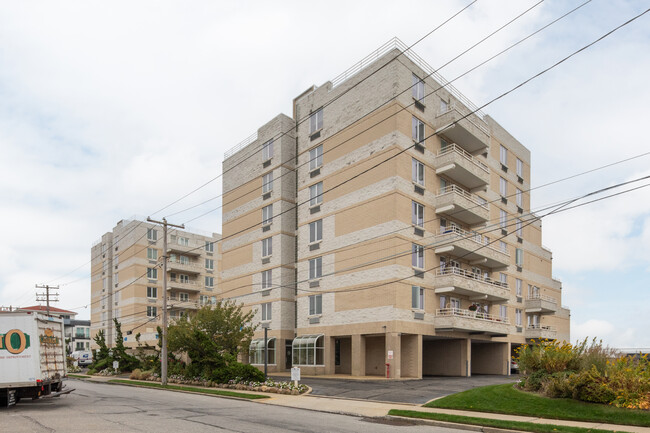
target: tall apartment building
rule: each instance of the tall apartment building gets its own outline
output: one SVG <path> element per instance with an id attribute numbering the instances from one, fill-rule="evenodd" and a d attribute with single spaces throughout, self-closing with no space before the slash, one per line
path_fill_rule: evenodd
<path id="1" fill-rule="evenodd" d="M 115 339 L 114 318 L 120 321 L 126 346 L 137 347 L 136 335 L 140 334 L 141 343 L 157 344 L 157 329 L 162 323 L 162 312 L 163 296 L 167 296 L 167 306 L 170 320 L 177 318 L 182 314 L 216 302 L 220 271 L 220 234 L 202 234 L 170 228 L 168 234 L 168 275 L 167 294 L 163 293 L 162 281 L 163 231 L 159 225 L 133 219 L 119 221 L 112 231 L 106 233 L 91 247 L 91 333 L 93 338 L 100 329 L 105 331 L 107 344 L 113 347 Z M 92 347 L 96 346 L 93 340 Z"/>
<path id="2" fill-rule="evenodd" d="M 282 371 L 299 364 L 305 374 L 389 375 L 393 378 L 433 375 L 509 374 L 513 348 L 539 338 L 569 340 L 569 310 L 561 306 L 561 283 L 552 277 L 552 254 L 541 243 L 541 223 L 530 211 L 531 152 L 490 117 L 481 112 L 416 55 L 395 38 L 336 79 L 311 88 L 294 99 L 293 119 L 282 113 L 225 155 L 223 166 L 223 281 L 220 296 L 241 302 L 254 312 L 260 327 L 250 347 L 251 364 L 263 364 L 264 345 L 262 327 L 268 328 L 270 371 Z"/>

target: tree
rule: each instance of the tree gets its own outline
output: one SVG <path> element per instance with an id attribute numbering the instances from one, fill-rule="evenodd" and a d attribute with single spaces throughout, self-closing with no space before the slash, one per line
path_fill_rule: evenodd
<path id="1" fill-rule="evenodd" d="M 126 348 L 124 345 L 124 340 L 120 322 L 115 318 L 113 318 L 116 331 L 115 347 L 113 349 L 113 360 L 119 362 L 120 370 L 125 371 L 131 371 L 135 369 L 140 367 L 140 361 L 136 357 L 131 355 L 126 352 Z"/>

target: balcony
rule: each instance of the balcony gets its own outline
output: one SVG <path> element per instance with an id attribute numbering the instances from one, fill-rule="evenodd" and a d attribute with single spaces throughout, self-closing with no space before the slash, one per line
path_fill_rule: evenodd
<path id="1" fill-rule="evenodd" d="M 525 301 L 524 307 L 526 313 L 551 314 L 557 312 L 559 308 L 557 304 L 557 300 L 551 297 L 543 295 L 530 295 Z"/>
<path id="2" fill-rule="evenodd" d="M 466 191 L 456 185 L 450 185 L 440 190 L 435 200 L 436 213 L 453 217 L 468 225 L 475 225 L 484 223 L 489 220 L 489 208 L 486 201 L 477 196 Z"/>
<path id="3" fill-rule="evenodd" d="M 434 325 L 436 332 L 467 332 L 473 334 L 484 334 L 494 336 L 504 336 L 513 333 L 514 329 L 507 318 L 502 317 L 480 312 L 453 308 L 437 309 Z"/>
<path id="4" fill-rule="evenodd" d="M 489 184 L 490 178 L 490 171 L 487 165 L 466 151 L 456 144 L 450 144 L 439 152 L 434 162 L 434 166 L 437 175 L 443 174 L 459 184 L 464 186 L 469 189 L 474 189 L 484 187 Z"/>
<path id="5" fill-rule="evenodd" d="M 489 145 L 490 137 L 488 126 L 482 119 L 475 114 L 471 114 L 467 117 L 463 118 L 468 112 L 464 114 L 459 105 L 454 104 L 450 104 L 446 111 L 439 113 L 436 117 L 434 125 L 436 131 L 451 139 L 460 145 L 470 153 L 483 153 Z"/>
<path id="6" fill-rule="evenodd" d="M 182 309 L 187 310 L 196 310 L 200 307 L 199 302 L 194 300 L 190 300 L 182 301 L 176 297 L 169 296 L 167 306 L 168 311 L 173 309 L 176 310 Z"/>
<path id="7" fill-rule="evenodd" d="M 204 245 L 197 246 L 190 243 L 187 245 L 182 245 L 175 242 L 168 242 L 167 249 L 168 247 L 168 252 L 175 253 L 182 253 L 180 254 L 199 256 L 201 255 L 202 251 L 204 251 Z"/>
<path id="8" fill-rule="evenodd" d="M 450 255 L 469 260 L 471 265 L 481 265 L 493 269 L 507 267 L 510 261 L 510 255 L 508 252 L 482 242 L 483 238 L 481 234 L 468 232 L 457 227 L 453 226 L 445 229 L 434 237 L 435 245 L 439 245 L 435 248 L 435 254 L 439 254 Z"/>
<path id="9" fill-rule="evenodd" d="M 175 271 L 188 273 L 199 274 L 204 271 L 204 268 L 195 263 L 182 263 L 178 261 L 173 261 L 169 260 L 167 266 L 168 271 Z"/>
<path id="10" fill-rule="evenodd" d="M 486 300 L 492 302 L 503 302 L 509 300 L 510 296 L 510 292 L 507 284 L 487 278 L 459 268 L 449 266 L 444 269 L 438 269 L 434 283 L 435 294 L 454 294 L 469 297 L 470 300 Z"/>
<path id="11" fill-rule="evenodd" d="M 555 327 L 549 326 L 545 326 L 538 324 L 530 324 L 525 330 L 525 339 L 546 339 L 553 340 L 557 338 L 557 331 Z"/>
<path id="12" fill-rule="evenodd" d="M 169 279 L 168 286 L 167 290 L 180 290 L 188 292 L 200 292 L 202 287 L 198 285 L 196 281 L 184 281 L 177 279 Z"/>

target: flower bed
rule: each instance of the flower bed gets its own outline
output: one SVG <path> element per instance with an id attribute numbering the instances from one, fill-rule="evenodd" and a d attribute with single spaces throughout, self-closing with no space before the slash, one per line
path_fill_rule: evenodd
<path id="1" fill-rule="evenodd" d="M 168 382 L 171 383 L 227 389 L 273 393 L 289 395 L 297 395 L 305 393 L 308 389 L 307 385 L 301 384 L 296 385 L 292 382 L 284 381 L 276 381 L 270 378 L 263 382 L 251 381 L 245 381 L 240 378 L 236 378 L 224 384 L 220 384 L 199 378 L 188 379 L 181 376 L 173 375 L 168 376 Z M 159 382 L 161 378 L 155 373 L 153 373 L 143 380 Z"/>

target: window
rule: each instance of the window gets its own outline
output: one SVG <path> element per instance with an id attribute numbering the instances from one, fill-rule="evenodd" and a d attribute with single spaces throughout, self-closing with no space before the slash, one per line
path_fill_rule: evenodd
<path id="1" fill-rule="evenodd" d="M 204 295 L 200 295 L 199 300 L 200 305 L 203 306 L 209 304 L 209 296 Z"/>
<path id="2" fill-rule="evenodd" d="M 412 77 L 413 86 L 412 87 L 412 94 L 414 99 L 420 102 L 424 101 L 425 92 L 424 83 L 417 75 L 413 74 Z"/>
<path id="3" fill-rule="evenodd" d="M 157 269 L 155 268 L 147 268 L 147 278 L 151 280 L 157 280 Z"/>
<path id="4" fill-rule="evenodd" d="M 268 302 L 270 303 L 265 303 L 261 304 L 261 312 L 262 316 L 261 320 L 264 321 L 268 321 L 272 320 L 272 303 Z"/>
<path id="5" fill-rule="evenodd" d="M 324 338 L 322 334 L 320 335 L 306 335 L 295 338 L 292 343 L 292 365 L 324 365 Z"/>
<path id="6" fill-rule="evenodd" d="M 273 217 L 273 204 L 271 204 L 264 207 L 263 206 L 262 213 L 262 224 L 264 225 L 268 225 L 272 223 Z"/>
<path id="7" fill-rule="evenodd" d="M 273 139 L 270 140 L 263 144 L 262 151 L 262 161 L 266 161 L 270 160 L 273 156 Z"/>
<path id="8" fill-rule="evenodd" d="M 208 287 L 213 287 L 214 285 L 214 277 L 210 276 L 205 276 L 205 286 Z"/>
<path id="9" fill-rule="evenodd" d="M 265 364 L 265 353 L 267 357 L 266 362 L 271 365 L 276 364 L 275 355 L 275 338 L 271 337 L 267 339 L 268 348 L 265 348 L 263 338 L 257 339 L 252 340 L 249 349 L 249 364 Z"/>
<path id="10" fill-rule="evenodd" d="M 515 319 L 516 326 L 521 326 L 522 324 L 522 310 L 520 309 L 516 309 L 516 321 Z"/>
<path id="11" fill-rule="evenodd" d="M 266 270 L 262 272 L 262 281 L 261 288 L 263 289 L 267 289 L 271 288 L 272 284 L 272 270 Z"/>
<path id="12" fill-rule="evenodd" d="M 522 202 L 522 191 L 518 189 L 516 189 L 516 202 L 517 206 L 521 208 L 523 207 Z"/>
<path id="13" fill-rule="evenodd" d="M 185 237 L 178 237 L 177 241 L 178 245 L 185 246 L 189 246 L 189 238 Z"/>
<path id="14" fill-rule="evenodd" d="M 518 157 L 516 160 L 516 175 L 523 178 L 523 163 Z"/>
<path id="15" fill-rule="evenodd" d="M 522 232 L 523 234 L 522 224 L 522 220 L 518 218 L 517 217 L 516 224 L 516 232 L 517 236 L 521 238 L 523 237 Z"/>
<path id="16" fill-rule="evenodd" d="M 505 166 L 507 166 L 507 149 L 502 145 L 500 145 L 500 163 Z"/>
<path id="17" fill-rule="evenodd" d="M 153 306 L 147 306 L 147 317 L 154 318 L 157 316 L 157 307 Z"/>
<path id="18" fill-rule="evenodd" d="M 444 113 L 448 111 L 449 109 L 449 103 L 445 100 L 441 99 L 440 102 L 440 113 Z"/>
<path id="19" fill-rule="evenodd" d="M 310 206 L 315 206 L 321 203 L 322 203 L 323 190 L 323 186 L 322 181 L 318 183 L 313 185 L 309 187 L 310 193 Z"/>
<path id="20" fill-rule="evenodd" d="M 322 159 L 323 151 L 323 146 L 319 145 L 309 151 L 310 162 L 309 163 L 309 170 L 311 171 L 317 169 L 323 165 L 323 157 Z"/>
<path id="21" fill-rule="evenodd" d="M 412 286 L 412 308 L 415 309 L 423 310 L 424 308 L 424 288 L 422 287 L 416 286 Z"/>
<path id="22" fill-rule="evenodd" d="M 314 279 L 321 278 L 322 276 L 322 257 L 316 257 L 318 258 L 310 259 L 309 262 L 309 280 Z"/>
<path id="23" fill-rule="evenodd" d="M 155 229 L 148 228 L 147 231 L 147 239 L 150 241 L 157 241 L 157 230 Z"/>
<path id="24" fill-rule="evenodd" d="M 208 252 L 214 252 L 214 243 L 209 241 L 206 241 L 205 244 L 205 251 Z"/>
<path id="25" fill-rule="evenodd" d="M 180 257 L 179 255 L 179 261 L 181 264 L 188 265 L 190 264 L 190 260 L 188 256 L 181 255 Z"/>
<path id="26" fill-rule="evenodd" d="M 316 132 L 321 129 L 322 129 L 323 125 L 323 109 L 321 108 L 311 114 L 310 119 L 310 135 Z"/>
<path id="27" fill-rule="evenodd" d="M 500 184 L 499 182 L 500 187 L 499 192 L 500 190 L 500 195 L 503 197 L 507 197 L 507 182 L 504 178 L 500 177 Z"/>
<path id="28" fill-rule="evenodd" d="M 516 296 L 521 297 L 522 295 L 522 280 L 520 279 L 516 279 Z"/>
<path id="29" fill-rule="evenodd" d="M 309 224 L 309 229 L 310 235 L 309 242 L 312 243 L 318 242 L 322 240 L 322 220 L 318 220 Z"/>
<path id="30" fill-rule="evenodd" d="M 425 134 L 425 127 L 424 123 L 414 116 L 412 119 L 412 137 L 415 142 L 420 144 L 424 144 Z"/>
<path id="31" fill-rule="evenodd" d="M 506 274 L 502 272 L 499 275 L 499 280 L 502 284 L 507 285 L 507 274 Z"/>
<path id="32" fill-rule="evenodd" d="M 500 210 L 500 226 L 502 229 L 506 229 L 507 227 L 507 213 L 505 210 L 501 209 Z"/>
<path id="33" fill-rule="evenodd" d="M 502 241 L 499 241 L 500 250 L 505 253 L 507 253 L 507 246 L 506 242 Z"/>
<path id="34" fill-rule="evenodd" d="M 524 249 L 518 248 L 516 250 L 516 265 L 520 267 L 523 266 L 524 257 L 523 250 Z"/>
<path id="35" fill-rule="evenodd" d="M 269 238 L 263 239 L 262 242 L 262 257 L 267 257 L 272 255 L 272 239 L 270 236 Z"/>
<path id="36" fill-rule="evenodd" d="M 157 288 L 155 287 L 147 287 L 147 298 L 157 298 Z"/>
<path id="37" fill-rule="evenodd" d="M 188 302 L 189 300 L 189 294 L 187 293 L 179 293 L 179 300 L 182 302 Z"/>
<path id="38" fill-rule="evenodd" d="M 268 172 L 270 173 L 264 174 L 262 179 L 263 183 L 263 194 L 268 193 L 266 192 L 271 192 L 273 188 L 273 172 Z"/>
<path id="39" fill-rule="evenodd" d="M 214 260 L 212 259 L 205 259 L 205 268 L 209 270 L 213 270 L 214 268 Z"/>
<path id="40" fill-rule="evenodd" d="M 315 315 L 322 314 L 322 296 L 323 295 L 319 294 L 317 295 L 313 295 L 309 296 L 309 315 Z"/>
<path id="41" fill-rule="evenodd" d="M 500 308 L 500 315 L 501 319 L 506 320 L 507 320 L 507 306 L 505 305 L 501 305 Z"/>
<path id="42" fill-rule="evenodd" d="M 158 256 L 158 251 L 155 249 L 151 248 L 147 248 L 147 258 L 150 260 L 157 260 Z"/>
<path id="43" fill-rule="evenodd" d="M 461 304 L 460 299 L 456 298 L 450 298 L 450 308 L 457 309 L 458 311 L 461 307 Z"/>
<path id="44" fill-rule="evenodd" d="M 179 281 L 182 283 L 189 283 L 189 276 L 185 274 L 179 274 Z"/>
<path id="45" fill-rule="evenodd" d="M 444 309 L 447 308 L 447 297 L 444 295 L 440 295 L 439 298 L 440 304 L 439 302 L 440 308 L 440 309 Z"/>
<path id="46" fill-rule="evenodd" d="M 424 206 L 419 203 L 412 201 L 412 224 L 418 227 L 423 227 L 424 219 Z"/>
<path id="47" fill-rule="evenodd" d="M 413 243 L 412 246 L 412 266 L 418 268 L 423 269 L 424 267 L 424 247 L 420 245 Z"/>
<path id="48" fill-rule="evenodd" d="M 420 186 L 424 186 L 425 182 L 424 171 L 424 164 L 413 157 L 412 162 L 412 181 Z"/>

